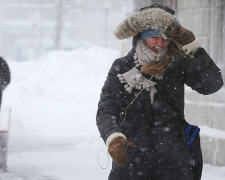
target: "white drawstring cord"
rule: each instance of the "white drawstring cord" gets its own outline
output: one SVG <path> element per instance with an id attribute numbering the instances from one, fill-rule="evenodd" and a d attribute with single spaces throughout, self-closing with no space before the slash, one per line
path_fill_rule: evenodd
<path id="1" fill-rule="evenodd" d="M 125 115 L 123 120 L 121 124 L 120 122 L 120 125 L 121 127 L 124 122 L 126 117 L 126 112 L 129 107 L 137 98 L 148 84 L 147 82 L 143 87 L 143 88 L 138 94 L 131 102 L 127 107 L 125 110 Z M 108 151 L 107 152 L 108 159 L 108 163 L 106 167 L 102 167 L 99 162 L 98 159 L 99 154 L 104 150 L 107 146 L 101 150 L 98 154 L 97 157 L 97 161 L 99 165 L 102 169 L 107 169 L 107 168 L 109 164 L 109 160 Z M 151 77 L 148 81 L 148 82 L 151 81 L 151 80 L 153 76 L 151 76 Z"/>
<path id="2" fill-rule="evenodd" d="M 121 127 L 124 122 L 126 117 L 126 112 L 129 107 L 137 98 L 148 84 L 147 82 L 143 87 L 143 88 L 138 94 L 131 102 L 127 107 L 125 110 L 124 115 L 125 113 L 125 115 L 123 120 L 120 124 Z M 151 80 L 153 76 L 151 76 L 151 77 L 148 81 L 148 82 L 151 81 Z"/>
<path id="3" fill-rule="evenodd" d="M 99 154 L 108 146 L 104 146 L 106 147 L 104 148 L 98 153 L 97 157 L 97 161 L 99 165 L 102 169 L 107 169 L 107 168 L 109 164 L 109 160 L 108 151 L 107 149 L 108 162 L 107 166 L 105 168 L 101 166 L 98 160 L 98 158 Z"/>

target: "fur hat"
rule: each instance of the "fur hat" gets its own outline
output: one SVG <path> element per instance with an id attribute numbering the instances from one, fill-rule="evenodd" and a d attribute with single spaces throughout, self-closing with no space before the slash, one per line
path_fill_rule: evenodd
<path id="1" fill-rule="evenodd" d="M 173 26 L 179 25 L 179 23 L 177 19 L 173 10 L 166 6 L 162 6 L 158 4 L 153 4 L 153 5 L 141 9 L 128 14 L 127 18 L 118 26 L 114 33 L 117 38 L 120 39 L 125 39 L 136 35 L 141 32 L 150 28 L 154 29 L 159 30 L 164 38 L 166 38 L 165 34 L 164 36 L 164 31 L 168 28 L 175 27 Z"/>

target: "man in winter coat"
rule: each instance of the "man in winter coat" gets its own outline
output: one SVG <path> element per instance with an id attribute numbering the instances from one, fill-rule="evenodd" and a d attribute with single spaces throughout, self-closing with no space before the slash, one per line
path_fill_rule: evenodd
<path id="1" fill-rule="evenodd" d="M 0 58 L 0 109 L 1 107 L 2 97 L 2 93 L 3 91 L 10 82 L 10 71 L 8 66 L 5 60 L 1 57 Z"/>
<path id="2" fill-rule="evenodd" d="M 185 135 L 185 130 L 187 123 L 184 119 L 184 84 L 188 85 L 194 90 L 204 95 L 212 94 L 217 91 L 223 86 L 223 82 L 220 70 L 195 38 L 194 34 L 181 26 L 175 16 L 175 12 L 167 6 L 161 6 L 156 3 L 150 6 L 134 12 L 128 16 L 126 20 L 116 29 L 115 34 L 119 39 L 125 39 L 133 36 L 133 48 L 126 56 L 118 59 L 113 63 L 103 87 L 98 107 L 97 118 L 97 125 L 100 133 L 108 148 L 108 151 L 113 160 L 112 169 L 108 180 L 192 180 L 200 179 L 202 170 L 201 153 L 198 152 L 199 157 L 195 159 L 195 167 L 190 163 L 191 159 L 187 145 L 187 141 Z M 198 174 L 194 175 L 194 168 L 197 168 Z M 198 144 L 198 151 L 201 151 L 199 143 Z"/>

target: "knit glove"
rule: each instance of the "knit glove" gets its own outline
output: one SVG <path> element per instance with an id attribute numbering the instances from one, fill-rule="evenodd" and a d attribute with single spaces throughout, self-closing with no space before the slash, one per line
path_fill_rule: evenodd
<path id="1" fill-rule="evenodd" d="M 168 28 L 165 34 L 168 38 L 175 42 L 176 46 L 180 49 L 182 49 L 185 53 L 187 55 L 196 50 L 200 47 L 200 45 L 198 41 L 196 39 L 194 33 L 189 30 L 188 30 L 181 26 L 176 26 L 172 28 Z"/>
<path id="2" fill-rule="evenodd" d="M 118 165 L 122 166 L 126 165 L 128 158 L 127 153 L 126 151 L 127 147 L 135 147 L 135 143 L 128 140 L 122 137 L 118 136 L 113 139 L 109 145 L 108 151 L 112 158 Z"/>

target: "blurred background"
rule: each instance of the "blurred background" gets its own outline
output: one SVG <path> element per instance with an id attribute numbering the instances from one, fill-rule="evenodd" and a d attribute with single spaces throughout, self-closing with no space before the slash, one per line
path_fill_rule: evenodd
<path id="1" fill-rule="evenodd" d="M 118 24 L 119 20 L 125 17 L 126 13 L 131 11 L 133 8 L 133 1 L 128 1 L 116 0 L 112 1 L 96 0 L 98 1 L 76 0 L 1 0 L 0 3 L 1 14 L 0 16 L 1 20 L 0 45 L 2 55 L 15 60 L 20 61 L 28 60 L 42 56 L 47 52 L 56 49 L 71 50 L 79 47 L 84 46 L 88 43 L 98 46 L 114 48 L 120 49 L 120 43 L 113 36 L 113 31 Z"/>
<path id="2" fill-rule="evenodd" d="M 97 163 L 96 156 L 105 146 L 99 134 L 95 121 L 96 111 L 100 93 L 108 71 L 112 63 L 116 58 L 126 55 L 132 47 L 132 39 L 119 40 L 114 37 L 113 33 L 117 26 L 125 19 L 127 14 L 142 7 L 155 3 L 168 6 L 176 11 L 176 15 L 181 24 L 195 34 L 196 38 L 220 68 L 225 78 L 225 27 L 225 1 L 219 0 L 93 0 L 0 0 L 0 54 L 7 62 L 11 70 L 12 80 L 10 84 L 3 93 L 3 99 L 1 107 L 1 117 L 0 130 L 9 130 L 7 149 L 7 172 L 0 174 L 0 180 L 28 179 L 49 180 L 89 179 L 95 177 L 99 179 L 107 179 L 111 164 L 106 170 L 102 170 Z M 186 120 L 190 123 L 201 127 L 201 143 L 204 161 L 203 180 L 215 178 L 222 180 L 225 175 L 225 88 L 210 96 L 204 96 L 192 91 L 189 87 L 185 87 L 185 112 Z M 107 166 L 107 154 L 105 149 L 99 154 L 99 161 L 102 166 Z"/>

